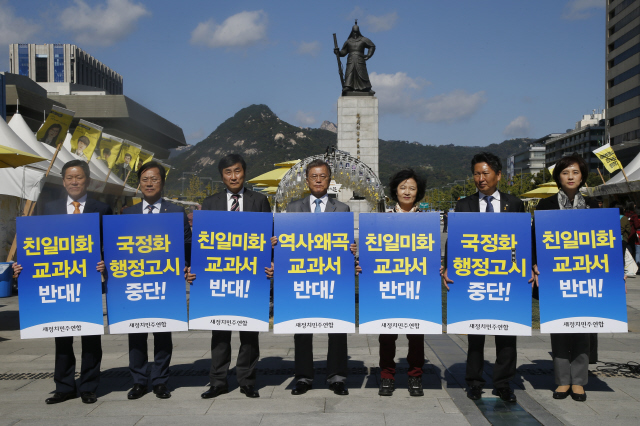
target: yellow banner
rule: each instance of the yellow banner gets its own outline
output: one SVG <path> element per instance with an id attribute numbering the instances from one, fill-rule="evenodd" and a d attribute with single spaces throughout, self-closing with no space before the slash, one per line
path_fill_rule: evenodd
<path id="1" fill-rule="evenodd" d="M 51 146 L 56 147 L 64 141 L 69 128 L 75 114 L 75 112 L 57 106 L 53 106 L 51 111 L 47 118 L 36 134 L 37 140 Z"/>
<path id="2" fill-rule="evenodd" d="M 142 165 L 143 165 L 149 162 L 153 159 L 154 155 L 155 154 L 151 152 L 144 149 L 141 149 L 140 151 L 138 160 L 136 164 L 135 170 L 138 171 Z"/>
<path id="3" fill-rule="evenodd" d="M 171 168 L 172 167 L 167 164 L 159 161 L 157 162 L 164 167 L 166 171 L 165 176 L 165 180 L 167 179 L 169 172 Z"/>
<path id="4" fill-rule="evenodd" d="M 103 162 L 107 167 L 107 168 L 112 169 L 116 162 L 121 147 L 123 143 L 122 139 L 103 133 L 98 146 L 96 154 L 99 160 Z"/>
<path id="5" fill-rule="evenodd" d="M 75 155 L 79 159 L 86 162 L 90 161 L 102 133 L 102 127 L 88 122 L 84 120 L 81 120 L 75 129 L 70 141 L 71 149 L 71 153 Z"/>
<path id="6" fill-rule="evenodd" d="M 613 150 L 610 146 L 610 144 L 606 144 L 592 152 L 602 161 L 604 165 L 610 173 L 622 168 L 622 166 Z"/>
<path id="7" fill-rule="evenodd" d="M 132 170 L 132 168 L 136 163 L 139 157 L 141 146 L 131 142 L 126 139 L 123 144 L 118 157 L 115 164 L 115 171 L 117 176 L 124 180 L 127 178 Z"/>

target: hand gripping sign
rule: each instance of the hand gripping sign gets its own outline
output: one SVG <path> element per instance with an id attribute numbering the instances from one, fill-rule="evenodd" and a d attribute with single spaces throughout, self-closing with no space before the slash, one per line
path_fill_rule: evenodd
<path id="1" fill-rule="evenodd" d="M 582 209 L 578 210 L 535 211 L 536 249 L 539 274 L 539 288 L 541 333 L 578 333 L 627 332 L 627 313 L 621 240 L 619 209 Z"/>
<path id="2" fill-rule="evenodd" d="M 450 213 L 448 235 L 448 277 L 455 282 L 449 285 L 450 289 L 447 296 L 447 333 L 495 335 L 531 335 L 531 285 L 528 281 L 531 275 L 531 217 L 529 213 Z"/>
<path id="3" fill-rule="evenodd" d="M 135 214 L 103 217 L 104 248 L 105 262 L 109 275 L 107 290 L 107 306 L 109 329 L 110 334 L 124 334 L 144 332 L 188 331 L 187 317 L 186 288 L 184 276 L 184 213 L 164 213 L 162 214 Z"/>
<path id="4" fill-rule="evenodd" d="M 441 255 L 440 244 L 439 213 L 415 213 L 395 214 L 363 213 L 359 215 L 360 235 L 360 265 L 363 271 L 359 279 L 359 332 L 363 334 L 442 334 L 442 310 L 441 279 L 439 273 Z"/>
<path id="5" fill-rule="evenodd" d="M 354 257 L 350 250 L 350 246 L 353 241 L 353 213 L 332 212 L 323 214 L 305 213 L 281 213 L 275 215 L 275 235 L 280 239 L 275 249 L 274 296 L 274 333 L 355 333 L 355 280 Z"/>
<path id="6" fill-rule="evenodd" d="M 273 213 L 213 211 L 195 211 L 193 223 L 192 264 L 190 270 L 198 276 L 191 287 L 190 296 L 189 329 L 214 330 L 269 331 L 269 314 L 270 280 L 266 278 L 264 268 L 271 266 L 271 238 L 273 223 Z"/>
<path id="7" fill-rule="evenodd" d="M 104 334 L 102 307 L 102 291 L 101 274 L 96 271 L 96 264 L 101 261 L 99 213 L 88 213 L 79 215 L 59 215 L 23 217 L 17 218 L 18 261 L 23 267 L 20 277 L 20 322 L 21 338 L 26 339 L 31 338 L 94 335 Z"/>

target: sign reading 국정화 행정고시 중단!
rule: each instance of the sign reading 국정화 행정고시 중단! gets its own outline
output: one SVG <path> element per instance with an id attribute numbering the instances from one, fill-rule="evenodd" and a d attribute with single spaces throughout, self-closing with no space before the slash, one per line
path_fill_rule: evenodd
<path id="1" fill-rule="evenodd" d="M 441 262 L 439 213 L 413 213 L 395 214 L 361 213 L 359 217 L 360 242 L 359 259 L 363 272 L 359 279 L 359 332 L 363 334 L 442 334 L 442 309 L 441 280 L 439 269 Z"/>
<path id="2" fill-rule="evenodd" d="M 535 222 L 537 263 L 539 273 L 539 289 L 541 333 L 573 333 L 628 332 L 627 313 L 621 241 L 620 215 L 618 209 L 576 209 L 572 210 L 535 211 Z"/>
<path id="3" fill-rule="evenodd" d="M 327 212 L 325 213 L 284 213 L 276 214 L 274 220 L 275 234 L 278 238 L 278 243 L 275 248 L 274 297 L 274 333 L 355 333 L 355 272 L 354 257 L 350 250 L 350 246 L 353 241 L 353 213 L 341 212 Z"/>
<path id="4" fill-rule="evenodd" d="M 447 263 L 449 279 L 453 280 L 447 296 L 447 333 L 497 335 L 531 335 L 532 319 L 531 285 L 529 281 L 531 274 L 531 215 L 527 213 L 450 213 L 449 218 Z"/>
<path id="5" fill-rule="evenodd" d="M 104 216 L 103 221 L 104 249 L 105 264 L 109 272 L 107 288 L 107 307 L 109 330 L 110 334 L 124 334 L 145 332 L 188 331 L 186 289 L 184 275 L 185 252 L 184 239 L 184 213 L 162 213 L 160 214 L 131 214 L 115 216 Z"/>
<path id="6" fill-rule="evenodd" d="M 265 267 L 269 267 L 271 262 L 271 236 L 274 216 L 270 213 L 215 211 L 196 210 L 193 216 L 193 239 L 191 257 L 191 272 L 196 274 L 197 279 L 190 288 L 189 328 L 203 330 L 269 331 L 269 316 L 270 282 L 265 273 Z"/>
<path id="7" fill-rule="evenodd" d="M 23 267 L 20 277 L 20 300 L 19 304 L 21 339 L 34 338 L 104 334 L 102 307 L 102 285 L 101 274 L 96 270 L 96 266 L 101 259 L 100 246 L 100 225 L 98 212 L 78 215 L 56 215 L 21 217 L 17 218 L 17 231 L 18 261 Z"/>

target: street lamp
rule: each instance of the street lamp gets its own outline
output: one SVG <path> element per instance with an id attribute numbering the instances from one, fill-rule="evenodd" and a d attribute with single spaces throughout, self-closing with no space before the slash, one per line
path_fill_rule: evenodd
<path id="1" fill-rule="evenodd" d="M 213 190 L 213 183 L 223 183 L 223 181 L 215 180 L 211 177 L 198 177 L 201 179 L 207 179 L 211 181 L 211 186 Z M 207 195 L 211 195 L 208 192 L 208 188 L 207 191 Z"/>
<path id="2" fill-rule="evenodd" d="M 197 172 L 183 172 L 182 175 L 182 185 L 181 196 L 183 196 L 184 192 L 184 188 L 185 174 L 197 175 Z"/>

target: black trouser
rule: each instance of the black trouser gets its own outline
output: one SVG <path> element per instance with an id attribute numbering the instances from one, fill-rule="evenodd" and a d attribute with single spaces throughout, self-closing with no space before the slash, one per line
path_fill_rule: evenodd
<path id="1" fill-rule="evenodd" d="M 240 346 L 236 366 L 237 381 L 240 386 L 255 386 L 256 378 L 256 366 L 258 362 L 260 354 L 259 349 L 259 332 L 247 331 L 240 331 Z M 213 330 L 211 344 L 211 358 L 210 381 L 210 386 L 223 386 L 227 385 L 227 378 L 229 367 L 231 360 L 231 338 L 232 332 L 224 330 Z"/>
<path id="2" fill-rule="evenodd" d="M 147 387 L 149 376 L 147 373 L 148 353 L 148 333 L 134 333 L 128 335 L 129 347 L 129 366 L 133 379 L 134 384 L 139 384 Z M 172 337 L 171 332 L 154 332 L 154 361 L 151 368 L 151 381 L 153 386 L 167 383 L 169 375 L 169 368 L 172 355 Z"/>
<path id="3" fill-rule="evenodd" d="M 517 356 L 516 345 L 517 340 L 516 336 L 499 336 L 495 336 L 496 352 L 496 358 L 493 371 L 493 380 L 494 388 L 500 388 L 509 387 L 509 381 L 515 376 Z M 468 348 L 466 372 L 466 381 L 469 386 L 478 386 L 483 387 L 485 383 L 483 376 L 484 352 L 485 335 L 468 335 Z"/>
<path id="4" fill-rule="evenodd" d="M 54 381 L 56 385 L 56 392 L 66 393 L 77 392 L 77 388 L 75 380 L 76 360 L 73 348 L 73 336 L 55 337 L 55 358 Z M 101 335 L 92 335 L 90 336 L 81 336 L 81 344 L 82 348 L 81 357 L 81 369 L 79 389 L 80 392 L 96 392 L 99 384 L 100 372 L 100 365 L 102 357 L 101 339 Z"/>
<path id="5" fill-rule="evenodd" d="M 328 350 L 327 355 L 327 379 L 330 383 L 337 382 L 344 382 L 348 374 L 347 360 L 348 362 L 347 333 L 338 333 L 336 334 L 329 334 Z M 312 382 L 314 377 L 313 354 L 313 334 L 294 334 L 295 352 L 295 378 L 299 381 Z"/>

